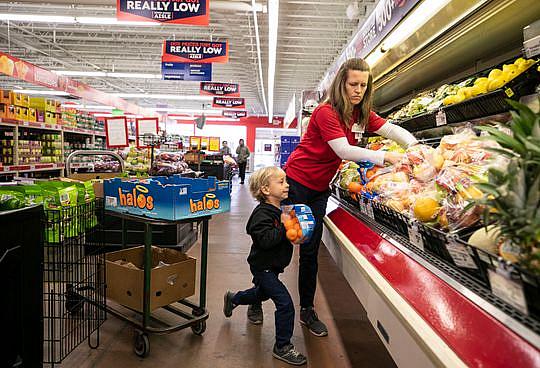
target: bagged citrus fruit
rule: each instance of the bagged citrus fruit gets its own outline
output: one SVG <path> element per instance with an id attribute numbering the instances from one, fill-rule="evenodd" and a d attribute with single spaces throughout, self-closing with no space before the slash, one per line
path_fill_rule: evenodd
<path id="1" fill-rule="evenodd" d="M 315 226 L 315 219 L 310 208 L 306 205 L 302 204 L 297 204 L 293 205 L 285 205 L 281 206 L 282 212 L 285 216 L 284 226 L 285 226 L 287 238 L 294 243 L 303 243 L 310 240 Z"/>

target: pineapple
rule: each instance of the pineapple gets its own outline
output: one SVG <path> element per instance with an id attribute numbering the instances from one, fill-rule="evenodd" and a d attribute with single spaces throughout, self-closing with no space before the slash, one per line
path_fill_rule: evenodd
<path id="1" fill-rule="evenodd" d="M 515 111 L 511 111 L 512 117 L 510 124 L 511 134 L 507 134 L 494 127 L 488 126 L 478 128 L 489 133 L 487 138 L 496 141 L 502 147 L 490 149 L 510 160 L 507 169 L 503 171 L 495 168 L 490 169 L 488 183 L 476 185 L 487 195 L 474 202 L 485 205 L 484 218 L 485 223 L 495 222 L 500 229 L 500 235 L 513 246 L 520 250 L 519 261 L 523 266 L 536 274 L 540 274 L 540 114 L 533 112 L 526 106 L 514 101 L 507 100 Z"/>

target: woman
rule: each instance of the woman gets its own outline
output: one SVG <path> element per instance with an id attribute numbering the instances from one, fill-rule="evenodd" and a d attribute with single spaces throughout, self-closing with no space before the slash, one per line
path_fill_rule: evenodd
<path id="1" fill-rule="evenodd" d="M 327 99 L 313 111 L 307 130 L 300 143 L 290 156 L 286 164 L 285 169 L 290 186 L 289 191 L 289 200 L 293 203 L 302 203 L 311 207 L 316 221 L 316 225 L 310 242 L 302 244 L 300 248 L 299 287 L 301 311 L 299 320 L 316 336 L 327 336 L 327 328 L 318 318 L 313 308 L 318 266 L 317 258 L 319 246 L 322 236 L 323 224 L 329 193 L 329 185 L 342 160 L 360 161 L 366 160 L 382 166 L 386 162 L 393 164 L 401 160 L 403 154 L 392 152 L 373 151 L 355 146 L 364 131 L 373 132 L 396 141 L 401 145 L 407 147 L 417 143 L 416 139 L 409 132 L 402 128 L 387 122 L 371 110 L 372 100 L 372 79 L 369 66 L 363 59 L 350 59 L 341 66 L 329 90 Z M 254 310 L 259 310 L 258 306 L 252 306 L 250 311 L 252 319 L 262 319 L 262 314 L 257 318 L 253 317 Z"/>

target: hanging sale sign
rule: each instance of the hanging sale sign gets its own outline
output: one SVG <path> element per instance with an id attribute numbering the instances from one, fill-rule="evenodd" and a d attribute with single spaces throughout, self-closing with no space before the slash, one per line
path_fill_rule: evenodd
<path id="1" fill-rule="evenodd" d="M 221 96 L 236 97 L 240 97 L 239 84 L 230 83 L 208 82 L 200 82 L 200 95 L 212 95 Z"/>
<path id="2" fill-rule="evenodd" d="M 218 137 L 209 137 L 209 149 L 207 150 L 216 152 L 220 150 L 220 138 Z"/>
<path id="3" fill-rule="evenodd" d="M 225 117 L 236 119 L 238 118 L 242 118 L 247 116 L 247 111 L 245 110 L 223 110 L 222 112 L 222 116 Z"/>
<path id="4" fill-rule="evenodd" d="M 150 148 L 149 143 L 154 139 L 150 138 L 158 135 L 159 126 L 158 125 L 158 118 L 136 118 L 136 136 L 137 148 Z M 145 135 L 150 135 L 145 139 Z"/>
<path id="5" fill-rule="evenodd" d="M 185 41 L 187 40 L 174 41 L 168 40 L 163 42 L 162 58 L 162 62 L 185 62 L 208 63 L 227 63 L 229 58 L 228 51 L 228 42 L 193 41 Z"/>
<path id="6" fill-rule="evenodd" d="M 127 122 L 126 117 L 114 117 L 112 118 L 105 118 L 105 124 L 106 142 L 108 148 L 124 148 L 129 146 Z"/>
<path id="7" fill-rule="evenodd" d="M 117 0 L 117 19 L 121 21 L 146 21 L 175 24 L 187 24 L 204 26 L 208 26 L 209 22 L 209 0 L 174 0 L 166 1 L 144 0 Z"/>
<path id="8" fill-rule="evenodd" d="M 196 81 L 211 81 L 212 77 L 212 64 L 202 64 L 182 63 L 178 63 L 162 62 L 162 75 L 164 80 Z"/>
<path id="9" fill-rule="evenodd" d="M 212 107 L 219 108 L 231 108 L 244 109 L 245 107 L 245 99 L 243 98 L 227 97 L 214 97 Z"/>

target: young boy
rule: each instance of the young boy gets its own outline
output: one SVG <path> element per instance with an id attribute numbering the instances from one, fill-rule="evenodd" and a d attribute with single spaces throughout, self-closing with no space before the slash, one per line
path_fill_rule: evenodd
<path id="1" fill-rule="evenodd" d="M 247 305 L 258 304 L 268 299 L 272 299 L 276 307 L 275 318 L 276 340 L 273 349 L 273 357 L 294 365 L 301 365 L 306 364 L 307 360 L 305 356 L 298 352 L 290 342 L 293 333 L 295 312 L 292 299 L 287 289 L 278 277 L 290 263 L 292 256 L 293 246 L 286 236 L 286 231 L 283 224 L 284 216 L 281 212 L 280 202 L 288 197 L 288 186 L 284 171 L 277 167 L 266 167 L 255 172 L 250 179 L 249 188 L 251 193 L 260 203 L 253 211 L 247 224 L 246 229 L 253 241 L 250 253 L 247 259 L 253 278 L 254 287 L 235 293 L 229 291 L 225 293 L 223 311 L 226 317 L 230 317 L 234 308 L 240 305 Z"/>

